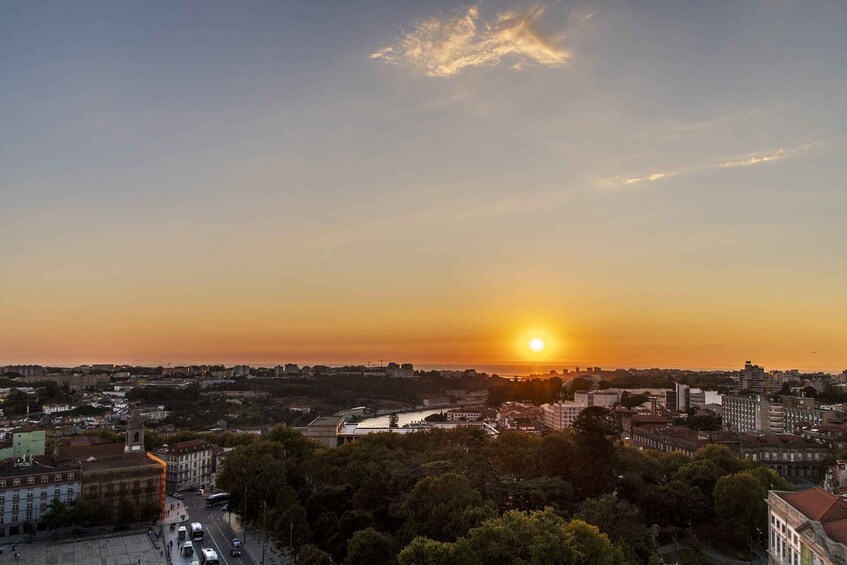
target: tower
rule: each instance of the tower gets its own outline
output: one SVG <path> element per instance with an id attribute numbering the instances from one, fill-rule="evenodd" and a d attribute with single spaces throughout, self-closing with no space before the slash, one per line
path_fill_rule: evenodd
<path id="1" fill-rule="evenodd" d="M 129 453 L 134 452 L 144 452 L 144 433 L 143 420 L 138 409 L 133 409 L 127 425 L 125 445 L 125 452 Z"/>

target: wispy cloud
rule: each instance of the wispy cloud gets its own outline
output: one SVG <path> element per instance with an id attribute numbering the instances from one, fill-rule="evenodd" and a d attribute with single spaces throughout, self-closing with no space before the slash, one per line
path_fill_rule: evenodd
<path id="1" fill-rule="evenodd" d="M 746 167 L 774 162 L 799 156 L 813 148 L 817 144 L 811 143 L 791 148 L 782 148 L 767 152 L 750 153 L 731 157 L 721 161 L 702 163 L 636 176 L 620 175 L 598 179 L 595 184 L 603 188 L 614 188 L 631 185 L 635 185 L 665 180 L 671 177 L 710 170 Z"/>
<path id="2" fill-rule="evenodd" d="M 479 7 L 472 7 L 463 12 L 443 17 L 435 17 L 417 24 L 413 31 L 401 35 L 394 44 L 383 48 L 370 55 L 370 59 L 377 59 L 393 63 L 405 63 L 423 69 L 428 76 L 441 77 L 454 75 L 467 67 L 496 65 L 509 56 L 518 58 L 511 68 L 519 70 L 531 63 L 554 67 L 564 64 L 570 55 L 560 44 L 561 37 L 544 34 L 535 27 L 545 8 L 537 5 L 523 12 L 507 12 L 499 14 L 492 22 L 481 23 Z"/>

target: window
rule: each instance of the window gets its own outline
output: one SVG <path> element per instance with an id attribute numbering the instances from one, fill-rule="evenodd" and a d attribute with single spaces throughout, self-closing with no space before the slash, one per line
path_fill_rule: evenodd
<path id="1" fill-rule="evenodd" d="M 62 475 L 60 474 L 58 474 L 54 476 L 54 481 L 56 482 L 60 482 L 62 479 Z"/>
<path id="2" fill-rule="evenodd" d="M 28 477 L 27 480 L 27 484 L 31 484 L 30 485 L 35 483 L 35 478 L 33 477 Z"/>
<path id="3" fill-rule="evenodd" d="M 0 488 L 2 488 L 6 487 L 6 481 L 4 480 L 0 480 Z"/>
<path id="4" fill-rule="evenodd" d="M 41 475 L 41 483 L 47 483 L 49 482 L 49 478 L 47 475 L 43 475 L 42 477 Z"/>
<path id="5" fill-rule="evenodd" d="M 69 480 L 73 480 L 75 476 L 74 473 L 68 473 L 67 475 L 67 479 Z"/>
<path id="6" fill-rule="evenodd" d="M 13 480 L 13 486 L 19 486 L 21 483 L 21 479 L 19 478 L 17 478 Z"/>
<path id="7" fill-rule="evenodd" d="M 54 490 L 54 495 L 56 496 L 60 495 L 60 488 L 58 487 L 57 486 Z"/>
<path id="8" fill-rule="evenodd" d="M 70 494 L 74 492 L 74 488 L 71 486 L 69 486 L 67 490 L 68 493 Z"/>

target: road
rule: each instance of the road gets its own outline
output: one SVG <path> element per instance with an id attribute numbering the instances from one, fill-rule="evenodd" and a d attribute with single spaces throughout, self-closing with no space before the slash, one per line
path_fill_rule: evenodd
<path id="1" fill-rule="evenodd" d="M 190 522 L 200 522 L 204 530 L 204 539 L 200 542 L 193 542 L 194 555 L 189 557 L 183 557 L 178 550 L 177 530 L 171 532 L 168 526 L 164 526 L 165 543 L 172 540 L 174 547 L 171 553 L 174 565 L 190 565 L 192 561 L 199 561 L 201 548 L 213 548 L 217 553 L 222 565 L 256 565 L 260 560 L 261 556 L 257 554 L 255 560 L 256 548 L 252 543 L 242 548 L 242 553 L 240 557 L 234 557 L 230 555 L 230 541 L 236 537 L 242 537 L 242 529 L 237 523 L 236 516 L 222 511 L 220 507 L 206 507 L 205 497 L 192 493 L 185 493 L 185 499 L 181 501 L 167 496 L 167 507 L 178 502 L 184 504 L 188 514 L 187 520 L 178 522 L 176 526 L 183 525 L 190 530 Z M 254 535 L 252 531 L 248 533 Z M 230 522 L 235 528 L 231 527 Z"/>

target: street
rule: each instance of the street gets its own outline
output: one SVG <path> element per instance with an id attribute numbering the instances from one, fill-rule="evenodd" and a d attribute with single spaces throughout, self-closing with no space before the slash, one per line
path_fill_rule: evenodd
<path id="1" fill-rule="evenodd" d="M 171 531 L 167 524 L 164 525 L 165 544 L 173 540 L 172 558 L 175 565 L 190 565 L 192 561 L 200 561 L 200 549 L 211 548 L 216 551 L 222 565 L 254 565 L 261 562 L 261 544 L 252 539 L 245 543 L 240 557 L 230 556 L 230 541 L 237 536 L 243 540 L 243 531 L 235 515 L 222 511 L 221 506 L 207 508 L 205 497 L 192 493 L 185 493 L 185 498 L 181 501 L 169 496 L 167 497 L 166 510 L 173 504 L 179 504 L 179 512 L 172 511 L 174 515 L 187 513 L 186 521 L 171 518 L 178 526 L 183 525 L 190 529 L 190 522 L 200 522 L 205 530 L 202 542 L 193 542 L 194 555 L 185 557 L 180 554 L 177 530 Z M 248 537 L 258 535 L 250 531 Z"/>

